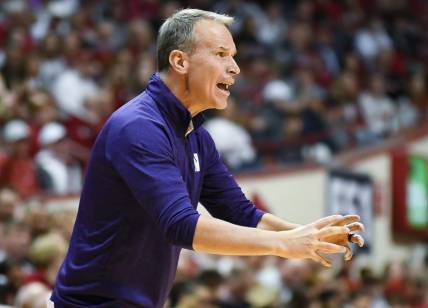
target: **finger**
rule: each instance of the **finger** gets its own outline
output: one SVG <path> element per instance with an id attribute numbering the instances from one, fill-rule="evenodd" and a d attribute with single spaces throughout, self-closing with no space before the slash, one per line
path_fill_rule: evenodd
<path id="1" fill-rule="evenodd" d="M 361 235 L 357 234 L 354 234 L 351 239 L 352 243 L 354 243 L 358 245 L 359 247 L 363 247 L 364 243 L 364 239 Z"/>
<path id="2" fill-rule="evenodd" d="M 319 241 L 313 246 L 315 246 L 315 250 L 324 253 L 330 253 L 328 254 L 337 253 L 346 253 L 346 251 L 347 251 L 345 246 L 335 244 L 326 242 L 323 242 Z"/>
<path id="3" fill-rule="evenodd" d="M 331 262 L 327 259 L 324 257 L 320 255 L 316 252 L 314 251 L 311 255 L 311 257 L 310 258 L 316 262 L 322 264 L 322 265 L 327 267 L 331 267 Z"/>
<path id="4" fill-rule="evenodd" d="M 327 227 L 323 228 L 319 231 L 318 232 L 318 239 L 322 240 L 325 238 L 329 238 L 339 236 L 345 236 L 345 238 L 349 232 L 350 234 L 350 230 L 348 227 L 342 226 L 341 227 L 337 226 L 332 226 L 334 227 Z"/>
<path id="5" fill-rule="evenodd" d="M 365 229 L 364 225 L 362 223 L 358 222 L 353 222 L 355 223 L 346 224 L 346 228 L 347 227 L 349 228 L 351 232 L 363 232 Z"/>
<path id="6" fill-rule="evenodd" d="M 313 223 L 316 228 L 320 229 L 326 226 L 334 224 L 342 220 L 344 216 L 340 215 L 332 215 L 320 219 L 316 221 Z"/>
<path id="7" fill-rule="evenodd" d="M 344 256 L 344 259 L 347 261 L 351 260 L 353 255 L 353 251 L 351 250 L 349 246 L 346 246 L 346 252 Z"/>
<path id="8" fill-rule="evenodd" d="M 360 220 L 360 216 L 355 214 L 351 214 L 353 215 L 346 215 L 342 217 L 344 218 L 340 220 L 336 223 L 334 225 L 338 226 L 342 226 L 350 224 L 355 222 L 359 222 Z"/>

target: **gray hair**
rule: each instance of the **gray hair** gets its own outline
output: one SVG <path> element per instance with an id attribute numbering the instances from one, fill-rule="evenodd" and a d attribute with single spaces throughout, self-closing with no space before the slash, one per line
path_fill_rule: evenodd
<path id="1" fill-rule="evenodd" d="M 228 27 L 233 21 L 233 17 L 208 11 L 196 9 L 185 9 L 178 11 L 165 21 L 160 28 L 157 41 L 157 61 L 158 71 L 163 71 L 169 68 L 169 56 L 172 50 L 179 50 L 190 53 L 193 52 L 195 45 L 195 37 L 193 31 L 194 25 L 201 20 L 211 20 L 222 24 Z"/>

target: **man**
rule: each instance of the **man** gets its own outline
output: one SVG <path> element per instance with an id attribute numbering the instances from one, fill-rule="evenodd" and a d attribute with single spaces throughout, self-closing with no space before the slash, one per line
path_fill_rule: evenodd
<path id="1" fill-rule="evenodd" d="M 346 258 L 351 257 L 347 244 L 348 232 L 363 230 L 357 216 L 331 216 L 305 226 L 299 226 L 258 210 L 245 197 L 231 175 L 222 163 L 211 138 L 203 127 L 201 111 L 211 108 L 226 108 L 229 90 L 240 70 L 233 58 L 237 50 L 227 26 L 233 21 L 230 17 L 193 9 L 186 9 L 178 12 L 165 21 L 159 32 L 157 52 L 159 73 L 152 76 L 145 91 L 115 112 L 100 133 L 94 146 L 82 194 L 78 213 L 67 256 L 59 272 L 52 298 L 56 307 L 163 307 L 174 279 L 180 250 L 186 248 L 208 253 L 236 255 L 273 255 L 289 258 L 309 258 L 328 266 L 329 261 L 317 253 L 347 253 Z M 200 215 L 196 210 L 198 202 L 202 203 L 214 217 Z"/>
<path id="2" fill-rule="evenodd" d="M 35 157 L 38 173 L 39 181 L 44 191 L 59 195 L 74 194 L 81 191 L 82 183 L 82 170 L 79 163 L 70 150 L 71 147 L 66 128 L 61 124 L 57 122 L 48 122 L 41 129 L 38 136 L 38 142 L 41 148 Z"/>
<path id="3" fill-rule="evenodd" d="M 25 121 L 18 119 L 8 121 L 4 126 L 3 131 L 3 139 L 5 142 L 5 147 L 6 149 L 4 161 L 0 163 L 0 186 L 9 186 L 18 192 L 21 197 L 27 198 L 41 191 L 37 179 L 36 166 L 31 154 L 31 128 Z"/>

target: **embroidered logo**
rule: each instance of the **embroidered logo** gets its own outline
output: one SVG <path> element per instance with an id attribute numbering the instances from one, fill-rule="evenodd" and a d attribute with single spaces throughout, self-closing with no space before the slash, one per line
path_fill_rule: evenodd
<path id="1" fill-rule="evenodd" d="M 197 153 L 193 153 L 193 160 L 194 164 L 195 172 L 200 172 L 200 167 L 198 155 Z"/>

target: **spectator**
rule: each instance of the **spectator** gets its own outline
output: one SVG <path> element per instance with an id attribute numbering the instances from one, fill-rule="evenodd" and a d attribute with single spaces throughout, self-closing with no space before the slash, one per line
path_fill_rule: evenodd
<path id="1" fill-rule="evenodd" d="M 80 60 L 77 65 L 77 67 L 69 69 L 60 74 L 52 86 L 52 94 L 58 103 L 61 110 L 67 114 L 81 118 L 91 122 L 92 120 L 86 111 L 85 104 L 85 100 L 90 97 L 97 95 L 99 88 L 93 80 L 91 75 L 93 72 L 93 63 L 91 63 L 90 55 L 86 53 L 80 56 Z"/>
<path id="2" fill-rule="evenodd" d="M 50 289 L 40 283 L 35 282 L 26 285 L 22 287 L 18 290 L 14 306 L 17 308 L 45 308 L 47 304 L 47 301 L 50 295 Z"/>
<path id="3" fill-rule="evenodd" d="M 20 215 L 25 225 L 29 227 L 32 239 L 38 236 L 48 232 L 50 227 L 50 219 L 48 211 L 46 207 L 39 201 L 35 200 L 31 200 L 31 202 L 26 202 L 25 209 L 21 209 Z"/>
<path id="4" fill-rule="evenodd" d="M 59 233 L 51 232 L 46 234 L 36 237 L 30 248 L 29 255 L 31 260 L 36 267 L 36 270 L 29 275 L 27 275 L 25 281 L 26 283 L 33 282 L 38 282 L 42 283 L 47 287 L 51 289 L 53 287 L 57 273 L 64 258 L 67 248 L 67 242 Z"/>
<path id="5" fill-rule="evenodd" d="M 338 148 L 342 150 L 351 147 L 358 134 L 365 136 L 365 128 L 361 125 L 361 117 L 358 106 L 358 98 L 360 90 L 360 87 L 357 76 L 353 72 L 349 71 L 341 74 L 337 79 L 332 88 L 330 102 L 331 106 L 329 108 L 330 110 L 327 114 L 327 119 L 333 141 Z M 357 133 L 360 129 L 361 133 Z"/>
<path id="6" fill-rule="evenodd" d="M 267 4 L 266 13 L 259 14 L 258 23 L 258 30 L 257 37 L 259 41 L 270 46 L 277 46 L 281 45 L 284 41 L 286 37 L 287 31 L 287 23 L 283 15 L 283 9 L 280 2 L 271 2 Z"/>
<path id="7" fill-rule="evenodd" d="M 7 151 L 7 159 L 3 164 L 3 168 L 0 172 L 0 181 L 1 185 L 8 185 L 17 191 L 22 197 L 26 198 L 39 192 L 39 185 L 37 179 L 35 162 L 30 155 L 30 126 L 22 120 L 11 120 L 3 127 L 3 138 L 6 143 Z"/>
<path id="8" fill-rule="evenodd" d="M 21 200 L 17 192 L 12 189 L 8 188 L 4 188 L 0 189 L 0 224 L 1 222 L 5 222 L 7 223 L 13 220 L 14 218 L 15 211 L 19 204 Z"/>
<path id="9" fill-rule="evenodd" d="M 392 48 L 392 41 L 387 32 L 385 31 L 382 20 L 378 19 L 372 19 L 369 23 L 367 27 L 363 27 L 356 33 L 355 38 L 355 47 L 357 51 L 362 57 L 365 61 L 369 69 L 373 63 L 377 56 L 384 50 L 388 50 Z"/>
<path id="10" fill-rule="evenodd" d="M 70 152 L 70 142 L 67 138 L 66 130 L 64 126 L 54 121 L 43 126 L 39 134 L 39 142 L 41 146 L 41 150 L 37 154 L 35 160 L 37 165 L 39 180 L 44 191 L 54 194 L 66 194 L 77 193 L 81 190 L 82 184 L 82 170 L 78 163 Z"/>
<path id="11" fill-rule="evenodd" d="M 385 82 L 382 75 L 374 75 L 369 82 L 369 87 L 368 91 L 361 94 L 359 98 L 359 103 L 365 122 L 367 125 L 370 132 L 378 138 L 381 138 L 386 136 L 390 136 L 398 131 L 399 127 L 399 122 L 396 111 L 396 107 L 393 101 L 386 95 Z"/>
<path id="12" fill-rule="evenodd" d="M 50 32 L 46 36 L 43 40 L 41 46 L 41 52 L 42 59 L 40 65 L 38 74 L 38 78 L 43 88 L 50 90 L 56 80 L 66 69 L 66 65 L 61 53 L 61 41 L 59 36 L 54 33 Z"/>
<path id="13" fill-rule="evenodd" d="M 288 126 L 287 115 L 293 114 L 299 111 L 300 107 L 297 100 L 295 98 L 293 88 L 286 82 L 282 80 L 272 80 L 267 82 L 263 90 L 263 98 L 265 102 L 260 111 L 254 118 L 251 126 L 253 135 L 259 140 L 283 141 L 285 136 L 288 135 L 287 124 Z"/>
<path id="14" fill-rule="evenodd" d="M 428 114 L 428 95 L 427 80 L 425 75 L 421 73 L 416 73 L 411 76 L 409 83 L 408 89 L 409 93 L 408 102 L 415 108 L 417 112 L 418 122 L 423 122 Z"/>
<path id="15" fill-rule="evenodd" d="M 229 100 L 229 104 L 228 108 L 220 112 L 220 116 L 215 117 L 206 122 L 205 126 L 213 139 L 220 154 L 227 165 L 234 170 L 240 170 L 248 168 L 255 165 L 256 159 L 256 152 L 252 145 L 250 136 L 244 128 L 233 121 L 235 110 L 233 100 Z"/>
<path id="16" fill-rule="evenodd" d="M 22 261 L 27 257 L 28 250 L 30 246 L 31 242 L 31 238 L 30 229 L 25 225 L 21 223 L 17 223 L 13 224 L 6 225 L 5 238 L 5 250 L 8 257 L 13 260 Z"/>

